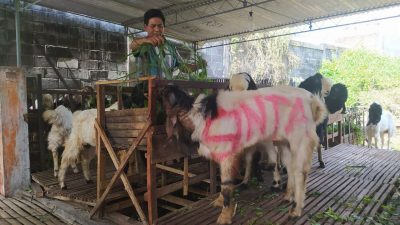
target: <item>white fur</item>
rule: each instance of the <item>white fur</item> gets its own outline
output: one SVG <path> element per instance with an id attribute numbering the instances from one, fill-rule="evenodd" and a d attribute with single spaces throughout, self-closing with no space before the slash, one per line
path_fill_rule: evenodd
<path id="1" fill-rule="evenodd" d="M 217 154 L 224 154 L 229 153 L 227 157 L 218 161 L 221 167 L 221 181 L 225 182 L 230 179 L 230 174 L 232 162 L 237 155 L 244 151 L 244 149 L 250 147 L 259 142 L 263 142 L 267 143 L 276 140 L 288 142 L 291 148 L 284 148 L 283 153 L 283 160 L 287 165 L 289 180 L 285 199 L 291 201 L 295 201 L 295 207 L 290 210 L 289 215 L 296 217 L 300 216 L 304 205 L 306 182 L 308 173 L 311 167 L 312 154 L 313 150 L 319 142 L 315 130 L 318 123 L 322 122 L 326 115 L 327 111 L 323 102 L 319 98 L 312 96 L 307 90 L 285 86 L 279 86 L 260 89 L 254 91 L 238 92 L 220 92 L 217 97 L 218 109 L 227 111 L 238 110 L 241 104 L 245 104 L 257 113 L 258 111 L 254 98 L 258 96 L 266 97 L 275 95 L 284 97 L 289 101 L 289 105 L 281 104 L 274 109 L 273 104 L 267 101 L 263 101 L 263 108 L 266 112 L 266 128 L 262 134 L 256 127 L 248 127 L 245 116 L 239 112 L 240 117 L 243 119 L 241 123 L 241 129 L 242 136 L 237 138 L 240 142 L 236 150 L 233 143 L 210 141 L 204 135 L 206 126 L 206 122 L 200 109 L 201 104 L 197 104 L 205 97 L 201 94 L 196 100 L 189 114 L 195 128 L 192 134 L 192 140 L 200 142 L 199 153 L 208 158 L 213 158 Z M 211 135 L 220 135 L 229 134 L 239 129 L 233 118 L 228 116 L 212 120 L 209 131 Z M 305 121 L 296 125 L 296 127 L 290 132 L 286 132 L 286 125 L 289 124 L 289 119 L 295 99 L 300 99 L 303 104 Z M 231 208 L 224 206 L 218 222 L 224 221 L 230 223 L 229 217 Z M 251 138 L 247 139 L 246 132 L 249 128 L 252 132 Z M 275 109 L 278 109 L 279 121 L 275 116 Z M 273 125 L 277 121 L 278 127 L 275 129 Z"/>
<path id="2" fill-rule="evenodd" d="M 95 149 L 96 143 L 96 139 L 95 122 L 97 115 L 97 109 L 87 109 L 89 110 L 77 111 L 73 113 L 73 118 L 71 134 L 67 140 L 65 145 L 65 149 L 62 155 L 61 168 L 60 166 L 59 177 L 60 187 L 65 189 L 65 176 L 68 166 L 72 165 L 73 166 L 76 162 L 81 161 L 83 173 L 84 177 L 87 182 L 91 182 L 91 179 L 89 167 L 91 161 L 96 155 Z M 118 104 L 114 104 L 104 110 L 109 111 L 116 109 L 115 108 Z"/>
<path id="3" fill-rule="evenodd" d="M 246 154 L 245 159 L 245 175 L 243 179 L 242 183 L 247 184 L 250 179 L 252 166 L 253 158 L 255 151 L 263 149 L 268 155 L 269 163 L 275 164 L 275 169 L 279 168 L 278 167 L 277 162 L 278 164 L 277 155 L 278 157 L 277 150 L 272 142 L 265 143 L 261 142 L 245 150 Z M 238 73 L 232 75 L 229 81 L 229 87 L 230 91 L 244 91 L 248 90 L 249 82 L 248 74 L 242 73 Z M 281 178 L 275 178 L 277 173 L 279 175 L 279 171 L 274 171 L 274 182 Z"/>
<path id="4" fill-rule="evenodd" d="M 65 145 L 65 149 L 62 155 L 62 159 L 59 174 L 59 179 L 61 188 L 65 188 L 65 174 L 68 167 L 70 165 L 77 162 L 80 158 L 82 164 L 82 168 L 86 181 L 90 181 L 89 164 L 91 160 L 95 157 L 95 153 L 94 148 L 85 148 L 86 145 L 95 146 L 96 141 L 95 130 L 94 125 L 97 114 L 97 109 L 88 109 L 90 110 L 78 111 L 74 112 L 73 117 L 73 124 L 70 136 L 67 140 Z M 85 149 L 87 150 L 86 154 L 83 154 Z"/>
<path id="5" fill-rule="evenodd" d="M 65 142 L 70 134 L 72 127 L 72 121 L 73 119 L 72 112 L 68 109 L 61 105 L 54 110 L 46 110 L 43 114 L 43 118 L 45 122 L 52 125 L 49 133 L 47 138 L 48 142 L 48 149 L 52 152 L 54 169 L 54 176 L 57 177 L 58 173 L 59 166 L 58 161 L 59 161 L 58 148 L 64 146 Z M 78 172 L 75 165 L 73 165 L 74 169 L 74 172 Z"/>
<path id="6" fill-rule="evenodd" d="M 53 96 L 49 94 L 44 94 L 42 98 L 43 110 L 49 110 L 54 108 L 54 103 Z"/>
<path id="7" fill-rule="evenodd" d="M 366 128 L 366 135 L 368 142 L 368 147 L 371 147 L 373 137 L 375 140 L 375 148 L 378 148 L 378 143 L 380 140 L 381 144 L 381 149 L 385 148 L 384 147 L 384 134 L 387 133 L 388 135 L 387 145 L 387 149 L 390 149 L 390 138 L 394 136 L 396 130 L 394 118 L 392 114 L 388 111 L 383 110 L 380 122 L 376 125 L 372 124 L 369 124 Z"/>
<path id="8" fill-rule="evenodd" d="M 232 75 L 229 81 L 229 89 L 232 91 L 244 91 L 248 89 L 249 84 L 248 75 L 244 73 L 238 73 Z"/>

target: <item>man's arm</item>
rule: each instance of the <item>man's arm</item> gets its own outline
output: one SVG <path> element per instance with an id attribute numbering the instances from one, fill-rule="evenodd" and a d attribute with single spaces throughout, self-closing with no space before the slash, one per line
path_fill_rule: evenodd
<path id="1" fill-rule="evenodd" d="M 154 46 L 158 46 L 164 43 L 165 40 L 164 37 L 160 36 L 155 36 L 153 37 L 137 38 L 133 40 L 130 44 L 129 48 L 133 51 L 137 50 L 140 46 L 147 43 L 152 45 Z"/>

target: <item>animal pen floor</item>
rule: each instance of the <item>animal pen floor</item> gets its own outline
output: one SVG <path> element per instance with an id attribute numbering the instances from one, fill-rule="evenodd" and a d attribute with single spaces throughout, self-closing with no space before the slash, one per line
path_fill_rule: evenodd
<path id="1" fill-rule="evenodd" d="M 296 220 L 290 220 L 287 215 L 290 205 L 282 200 L 283 193 L 272 193 L 269 188 L 271 181 L 271 172 L 265 172 L 264 178 L 265 182 L 257 184 L 253 183 L 248 189 L 236 192 L 235 197 L 237 204 L 236 214 L 233 219 L 233 224 L 312 224 L 316 221 L 320 224 L 368 224 L 373 223 L 367 218 L 372 218 L 376 215 L 386 199 L 392 195 L 399 183 L 400 169 L 400 152 L 374 149 L 346 144 L 341 144 L 323 152 L 326 168 L 322 169 L 318 168 L 319 164 L 315 153 L 313 160 L 312 168 L 307 185 L 307 194 L 303 216 Z M 52 171 L 45 171 L 31 175 L 33 180 L 41 185 L 46 192 L 46 196 L 64 200 L 71 200 L 93 206 L 96 201 L 96 189 L 95 184 L 85 184 L 81 173 L 67 176 L 68 191 L 61 191 L 57 185 L 57 181 L 52 175 Z M 167 214 L 157 220 L 157 224 L 174 225 L 196 225 L 215 224 L 221 209 L 212 207 L 212 201 L 217 197 L 214 195 L 200 200 L 189 206 Z M 115 190 L 114 195 L 125 191 L 121 186 L 121 190 Z M 114 171 L 110 170 L 110 177 Z"/>
<path id="2" fill-rule="evenodd" d="M 400 174 L 400 152 L 366 148 L 347 144 L 341 144 L 323 152 L 326 168 L 322 169 L 318 168 L 318 161 L 314 153 L 312 169 L 307 184 L 307 194 L 303 216 L 296 220 L 290 220 L 287 215 L 290 204 L 283 202 L 283 193 L 273 193 L 269 190 L 270 178 L 261 184 L 253 185 L 248 189 L 235 194 L 238 203 L 235 215 L 233 219 L 233 224 L 283 224 L 287 225 L 298 224 L 343 224 L 368 224 L 372 222 L 366 218 L 373 218 L 386 199 L 392 195 L 396 187 Z M 212 196 L 197 202 L 191 206 L 166 215 L 158 220 L 157 224 L 174 225 L 196 225 L 215 224 L 221 209 L 212 207 L 212 202 L 216 196 Z"/>
<path id="3" fill-rule="evenodd" d="M 16 225 L 29 225 L 33 224 L 38 225 L 46 225 L 50 224 L 55 225 L 60 225 L 67 224 L 61 219 L 54 215 L 54 213 L 47 207 L 38 201 L 34 199 L 29 199 L 22 197 L 18 197 L 6 198 L 0 195 L 0 224 L 3 225 L 11 224 Z"/>

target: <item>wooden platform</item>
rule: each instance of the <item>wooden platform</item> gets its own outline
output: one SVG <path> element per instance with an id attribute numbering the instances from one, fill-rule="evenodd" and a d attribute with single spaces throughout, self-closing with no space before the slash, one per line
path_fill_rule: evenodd
<path id="1" fill-rule="evenodd" d="M 28 199 L 15 197 L 11 198 L 6 198 L 0 195 L 0 224 L 31 225 L 33 224 L 38 225 L 45 225 L 49 224 L 56 225 L 60 225 L 67 224 L 57 217 L 53 215 L 51 211 L 46 207 L 39 202 L 34 199 L 26 200 Z"/>
<path id="2" fill-rule="evenodd" d="M 312 171 L 308 179 L 306 205 L 302 217 L 296 220 L 290 220 L 287 215 L 290 205 L 282 201 L 283 193 L 273 193 L 269 190 L 270 180 L 266 180 L 265 183 L 255 185 L 246 190 L 236 194 L 238 206 L 232 224 L 283 224 L 287 225 L 300 224 L 371 224 L 366 218 L 375 216 L 387 197 L 391 195 L 395 189 L 395 185 L 400 175 L 400 152 L 374 149 L 345 144 L 341 144 L 323 152 L 326 168 L 319 170 L 316 155 L 314 155 Z M 202 200 L 182 209 L 159 218 L 156 224 L 174 225 L 197 225 L 214 224 L 220 212 L 220 208 L 215 208 L 210 205 L 216 196 Z"/>
<path id="3" fill-rule="evenodd" d="M 53 171 L 45 171 L 39 172 L 32 174 L 32 180 L 40 185 L 44 189 L 46 197 L 49 197 L 61 200 L 71 201 L 93 206 L 96 204 L 97 197 L 96 194 L 96 172 L 95 168 L 91 168 L 91 172 L 93 183 L 87 184 L 84 179 L 83 175 L 81 171 L 77 174 L 75 174 L 70 171 L 67 173 L 65 181 L 67 185 L 68 189 L 66 190 L 61 190 L 59 186 L 58 180 L 53 175 Z M 113 198 L 119 198 L 122 196 L 126 196 L 126 192 L 120 181 L 115 186 L 112 190 L 112 193 L 108 199 L 113 201 Z M 106 171 L 106 178 L 110 179 L 115 172 L 115 168 L 109 166 Z M 145 189 L 139 188 L 134 191 L 140 192 L 144 192 Z M 80 166 L 77 167 L 81 170 Z"/>
<path id="4" fill-rule="evenodd" d="M 72 173 L 71 169 L 68 170 L 65 181 L 67 185 L 67 190 L 61 190 L 57 179 L 53 175 L 53 171 L 49 170 L 35 173 L 32 174 L 32 180 L 41 186 L 44 191 L 44 195 L 51 198 L 68 201 L 72 201 L 90 206 L 95 206 L 97 199 L 96 192 L 97 194 L 96 185 L 96 168 L 91 168 L 91 177 L 94 182 L 90 184 L 87 184 L 84 179 L 83 175 L 81 171 L 77 174 Z M 139 175 L 132 176 L 128 178 L 134 186 L 134 191 L 140 202 L 144 201 L 143 195 L 147 189 L 145 185 L 146 183 L 146 175 L 144 172 L 139 179 Z M 127 193 L 119 178 L 111 191 L 111 193 L 107 198 L 108 202 L 119 199 L 127 198 Z M 207 168 L 207 161 L 200 157 L 190 160 L 191 163 L 189 171 L 194 174 L 201 174 L 206 172 Z M 115 169 L 109 161 L 106 171 L 106 179 L 111 179 L 115 172 Z M 165 179 L 165 183 L 168 184 L 175 182 L 181 179 L 181 176 L 170 174 Z M 173 167 L 183 167 L 182 163 L 176 163 Z M 108 206 L 107 211 L 113 211 L 118 210 Z M 132 205 L 128 201 L 124 203 L 125 207 Z M 137 180 L 141 180 L 142 185 L 138 186 Z M 80 165 L 77 166 L 81 170 Z M 118 207 L 123 207 L 122 205 Z"/>

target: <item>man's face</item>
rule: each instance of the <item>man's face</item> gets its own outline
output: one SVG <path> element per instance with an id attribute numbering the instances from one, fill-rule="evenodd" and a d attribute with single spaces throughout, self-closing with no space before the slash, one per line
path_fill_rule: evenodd
<path id="1" fill-rule="evenodd" d="M 158 36 L 162 36 L 164 33 L 164 25 L 162 19 L 157 17 L 152 17 L 154 18 L 150 18 L 148 24 L 144 26 L 145 31 L 148 33 L 148 37 Z"/>

